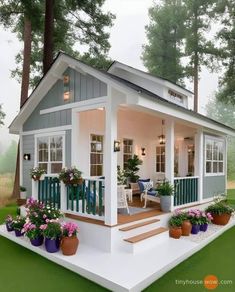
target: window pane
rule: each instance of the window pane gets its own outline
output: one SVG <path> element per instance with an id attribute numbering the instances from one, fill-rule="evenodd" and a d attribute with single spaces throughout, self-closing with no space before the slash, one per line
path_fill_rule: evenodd
<path id="1" fill-rule="evenodd" d="M 218 164 L 217 162 L 213 162 L 213 173 L 217 173 L 218 172 L 217 168 Z"/>
<path id="2" fill-rule="evenodd" d="M 212 171 L 212 163 L 210 162 L 206 162 L 206 173 L 211 173 Z"/>
<path id="3" fill-rule="evenodd" d="M 62 157 L 62 149 L 57 149 L 56 154 L 56 158 L 55 156 L 56 161 L 62 161 L 63 160 Z"/>
<path id="4" fill-rule="evenodd" d="M 103 160 L 103 136 L 99 135 L 93 135 L 92 133 L 91 138 L 91 144 L 90 163 L 90 175 L 93 176 L 98 176 L 102 175 L 103 167 L 102 168 Z"/>
<path id="5" fill-rule="evenodd" d="M 39 162 L 43 162 L 46 161 L 47 163 L 48 159 L 48 151 L 46 150 L 39 150 L 39 154 L 38 157 L 39 155 L 38 160 Z"/>
<path id="6" fill-rule="evenodd" d="M 51 163 L 51 173 L 59 173 L 61 171 L 62 167 L 62 163 Z"/>
<path id="7" fill-rule="evenodd" d="M 45 172 L 48 172 L 47 165 L 49 164 L 45 163 L 39 163 L 38 166 L 43 169 L 47 171 Z"/>
<path id="8" fill-rule="evenodd" d="M 206 150 L 206 159 L 208 160 L 212 160 L 212 151 L 210 150 Z"/>
<path id="9" fill-rule="evenodd" d="M 156 168 L 156 172 L 160 172 L 160 164 L 158 162 L 156 166 L 158 166 Z"/>
<path id="10" fill-rule="evenodd" d="M 223 151 L 221 147 L 219 150 L 219 160 L 222 161 L 223 161 Z"/>
<path id="11" fill-rule="evenodd" d="M 223 162 L 219 162 L 219 172 L 222 173 L 223 173 Z"/>

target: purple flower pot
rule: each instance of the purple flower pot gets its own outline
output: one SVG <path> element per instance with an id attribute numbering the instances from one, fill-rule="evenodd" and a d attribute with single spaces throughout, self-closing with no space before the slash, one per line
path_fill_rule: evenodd
<path id="1" fill-rule="evenodd" d="M 206 232 L 208 227 L 208 224 L 206 223 L 201 225 L 200 226 L 200 231 Z"/>
<path id="2" fill-rule="evenodd" d="M 30 239 L 31 244 L 34 246 L 41 246 L 43 243 L 44 238 L 42 235 L 40 236 L 35 239 Z"/>
<path id="3" fill-rule="evenodd" d="M 15 236 L 18 237 L 23 236 L 24 233 L 21 233 L 21 230 L 14 229 L 16 230 L 14 230 L 15 232 Z"/>
<path id="4" fill-rule="evenodd" d="M 55 239 L 45 238 L 45 247 L 47 251 L 47 252 L 52 253 L 57 252 L 59 250 L 60 244 L 60 239 L 58 238 Z"/>
<path id="5" fill-rule="evenodd" d="M 192 224 L 192 228 L 191 233 L 193 234 L 197 234 L 198 233 L 200 229 L 200 225 L 198 224 Z"/>
<path id="6" fill-rule="evenodd" d="M 8 232 L 14 231 L 14 229 L 12 225 L 12 222 L 6 222 L 6 228 Z"/>

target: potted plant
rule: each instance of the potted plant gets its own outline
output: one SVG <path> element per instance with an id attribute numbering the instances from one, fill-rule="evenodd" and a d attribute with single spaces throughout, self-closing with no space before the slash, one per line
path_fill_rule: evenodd
<path id="1" fill-rule="evenodd" d="M 63 254 L 66 255 L 74 255 L 76 252 L 78 247 L 79 241 L 77 237 L 78 229 L 78 225 L 72 222 L 67 222 L 62 225 L 62 230 L 61 249 Z"/>
<path id="2" fill-rule="evenodd" d="M 26 221 L 26 218 L 25 217 L 17 216 L 15 220 L 13 221 L 12 225 L 14 229 L 15 233 L 16 236 L 18 237 L 23 236 L 24 232 L 23 234 L 23 230 L 22 230 L 24 225 Z"/>
<path id="3" fill-rule="evenodd" d="M 196 234 L 200 231 L 201 215 L 201 211 L 197 209 L 192 209 L 188 211 L 188 216 L 190 221 L 192 225 L 192 229 L 191 232 L 192 234 Z"/>
<path id="4" fill-rule="evenodd" d="M 232 208 L 223 201 L 222 200 L 218 200 L 220 201 L 217 201 L 211 205 L 207 207 L 205 211 L 210 213 L 212 216 L 213 217 L 212 222 L 214 224 L 221 225 L 225 225 L 229 222 L 230 218 L 234 211 L 234 209 Z"/>
<path id="5" fill-rule="evenodd" d="M 83 183 L 82 174 L 82 172 L 75 167 L 71 167 L 73 168 L 63 168 L 59 174 L 59 180 L 64 182 L 65 185 L 78 185 Z"/>
<path id="6" fill-rule="evenodd" d="M 208 227 L 208 224 L 212 222 L 211 221 L 213 218 L 211 214 L 212 213 L 206 212 L 201 212 L 200 228 L 200 231 L 204 231 L 203 232 L 207 231 Z"/>
<path id="7" fill-rule="evenodd" d="M 126 185 L 127 181 L 126 173 L 125 170 L 121 170 L 121 168 L 118 164 L 117 169 L 117 184 L 120 185 Z"/>
<path id="8" fill-rule="evenodd" d="M 61 225 L 57 220 L 46 220 L 47 223 L 40 226 L 40 228 L 45 238 L 45 247 L 47 251 L 47 252 L 52 253 L 56 252 L 59 250 L 60 244 L 60 239 L 62 234 Z"/>
<path id="9" fill-rule="evenodd" d="M 138 181 L 139 177 L 137 174 L 139 170 L 139 166 L 142 165 L 143 161 L 139 159 L 140 158 L 136 155 L 133 155 L 133 157 L 129 159 L 128 159 L 125 171 L 125 174 L 127 178 L 129 183 L 136 183 Z"/>
<path id="10" fill-rule="evenodd" d="M 174 186 L 168 181 L 166 180 L 162 182 L 164 183 L 159 184 L 157 191 L 160 197 L 160 201 L 161 209 L 163 212 L 169 212 L 171 207 L 171 196 L 175 195 L 174 194 Z"/>
<path id="11" fill-rule="evenodd" d="M 22 199 L 26 199 L 27 195 L 27 189 L 25 187 L 21 186 L 20 187 L 20 198 Z"/>
<path id="12" fill-rule="evenodd" d="M 14 231 L 13 224 L 13 219 L 11 215 L 8 215 L 5 220 L 6 228 L 8 232 Z"/>
<path id="13" fill-rule="evenodd" d="M 182 223 L 182 219 L 181 217 L 176 215 L 177 216 L 173 215 L 170 219 L 168 223 L 169 225 L 169 236 L 173 238 L 178 239 L 181 237 L 182 233 L 182 229 L 181 227 Z"/>
<path id="14" fill-rule="evenodd" d="M 182 230 L 182 236 L 189 236 L 191 232 L 192 228 L 192 225 L 189 219 L 188 214 L 187 212 L 184 212 L 178 209 L 177 210 L 176 209 L 174 213 L 176 217 L 177 216 L 179 216 L 180 217 L 182 221 L 182 226 L 181 224 Z"/>
<path id="15" fill-rule="evenodd" d="M 32 168 L 30 172 L 31 176 L 32 179 L 36 181 L 41 180 L 43 180 L 46 173 L 46 170 L 40 167 L 35 167 L 33 168 Z"/>
<path id="16" fill-rule="evenodd" d="M 25 223 L 22 230 L 25 235 L 29 238 L 32 245 L 35 246 L 41 246 L 43 243 L 43 237 L 42 230 L 37 226 L 29 221 Z"/>

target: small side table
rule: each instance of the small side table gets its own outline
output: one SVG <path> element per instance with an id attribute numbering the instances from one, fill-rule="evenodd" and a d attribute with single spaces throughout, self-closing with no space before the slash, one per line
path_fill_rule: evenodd
<path id="1" fill-rule="evenodd" d="M 124 189 L 126 197 L 128 197 L 128 199 L 132 204 L 133 198 L 132 193 L 132 189 Z"/>

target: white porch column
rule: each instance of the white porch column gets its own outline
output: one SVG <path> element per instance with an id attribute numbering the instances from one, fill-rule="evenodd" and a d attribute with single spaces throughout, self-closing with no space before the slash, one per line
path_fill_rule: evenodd
<path id="1" fill-rule="evenodd" d="M 174 122 L 172 119 L 168 119 L 166 120 L 165 121 L 165 136 L 166 140 L 165 149 L 165 175 L 167 180 L 172 184 L 174 184 Z M 171 196 L 171 210 L 173 210 L 173 196 Z"/>
<path id="2" fill-rule="evenodd" d="M 67 207 L 66 202 L 67 204 L 66 195 L 67 195 L 66 192 L 66 188 L 65 184 L 61 181 L 60 197 L 60 202 L 61 204 L 60 209 L 62 212 L 66 212 L 67 211 Z"/>
<path id="3" fill-rule="evenodd" d="M 203 133 L 201 129 L 198 129 L 196 134 L 195 135 L 195 175 L 199 177 L 198 180 L 198 200 L 200 203 L 203 199 L 203 159 L 204 155 L 203 150 Z"/>
<path id="4" fill-rule="evenodd" d="M 34 181 L 32 178 L 32 195 L 33 199 L 39 200 L 38 199 L 38 181 Z"/>
<path id="5" fill-rule="evenodd" d="M 105 108 L 106 119 L 105 132 L 105 141 L 104 164 L 105 186 L 105 224 L 111 226 L 117 224 L 117 152 L 114 152 L 114 142 L 117 138 L 117 107 L 112 100 L 111 95 Z"/>

